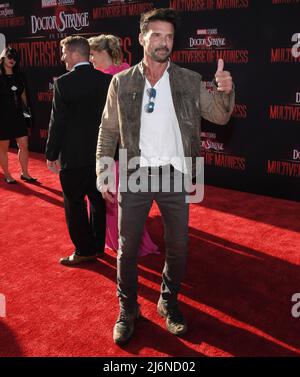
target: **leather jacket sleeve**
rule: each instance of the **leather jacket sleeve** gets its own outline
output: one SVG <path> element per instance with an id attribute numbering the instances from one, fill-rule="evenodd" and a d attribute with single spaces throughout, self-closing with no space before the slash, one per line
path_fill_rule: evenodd
<path id="1" fill-rule="evenodd" d="M 207 120 L 216 124 L 225 125 L 229 120 L 234 107 L 235 97 L 234 86 L 231 92 L 227 94 L 217 91 L 216 86 L 213 86 L 214 89 L 212 93 L 207 90 L 204 83 L 201 80 L 200 93 L 201 116 Z"/>
<path id="2" fill-rule="evenodd" d="M 97 147 L 96 154 L 96 173 L 98 177 L 105 169 L 103 160 L 101 164 L 101 159 L 106 158 L 110 158 L 113 164 L 116 149 L 119 138 L 119 130 L 118 107 L 117 91 L 118 89 L 118 78 L 114 76 L 110 84 L 100 126 L 99 131 Z"/>

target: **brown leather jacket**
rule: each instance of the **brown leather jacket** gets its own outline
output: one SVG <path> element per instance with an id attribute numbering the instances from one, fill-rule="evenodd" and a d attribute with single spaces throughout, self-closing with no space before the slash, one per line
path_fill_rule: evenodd
<path id="1" fill-rule="evenodd" d="M 140 135 L 142 103 L 145 80 L 142 61 L 140 63 L 114 76 L 110 85 L 100 127 L 96 154 L 97 162 L 97 177 L 105 170 L 99 163 L 101 157 L 114 157 L 117 144 L 122 148 L 126 149 L 128 160 L 133 157 L 140 156 L 139 141 Z M 217 124 L 223 125 L 227 123 L 229 119 L 234 106 L 234 89 L 229 95 L 214 90 L 213 94 L 206 89 L 199 73 L 171 64 L 168 69 L 169 73 L 171 91 L 175 110 L 180 128 L 185 156 L 194 158 L 200 156 L 200 141 L 201 117 Z M 195 170 L 193 165 L 193 175 Z"/>

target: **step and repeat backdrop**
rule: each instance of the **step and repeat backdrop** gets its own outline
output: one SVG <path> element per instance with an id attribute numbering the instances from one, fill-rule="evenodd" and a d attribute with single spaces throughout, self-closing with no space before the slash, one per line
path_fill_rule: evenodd
<path id="1" fill-rule="evenodd" d="M 60 40 L 69 35 L 80 35 L 88 37 L 104 33 L 116 34 L 121 38 L 124 61 L 134 66 L 142 57 L 142 49 L 138 42 L 140 14 L 153 8 L 172 7 L 181 13 L 181 28 L 177 34 L 172 57 L 174 63 L 201 73 L 208 88 L 216 70 L 218 58 L 222 58 L 225 63 L 225 69 L 231 71 L 236 87 L 236 105 L 230 123 L 225 126 L 218 126 L 204 121 L 202 128 L 202 153 L 205 160 L 205 183 L 296 200 L 300 198 L 300 0 L 159 0 L 155 1 L 133 0 L 31 0 L 24 1 L 12 0 L 5 2 L 0 3 L 0 44 L 10 45 L 18 50 L 21 58 L 21 67 L 26 77 L 32 114 L 30 141 L 31 150 L 44 152 L 51 108 L 53 81 L 66 71 L 61 61 Z"/>

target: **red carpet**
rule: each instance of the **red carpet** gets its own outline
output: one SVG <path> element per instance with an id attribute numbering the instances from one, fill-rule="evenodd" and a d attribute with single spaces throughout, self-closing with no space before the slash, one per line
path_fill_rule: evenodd
<path id="1" fill-rule="evenodd" d="M 140 257 L 140 301 L 144 318 L 137 324 L 134 339 L 124 348 L 117 347 L 112 341 L 112 330 L 118 311 L 118 304 L 115 292 L 116 264 L 116 255 L 108 251 L 104 260 L 78 268 L 65 268 L 58 263 L 59 258 L 69 254 L 72 250 L 65 225 L 62 198 L 58 177 L 47 171 L 43 156 L 32 153 L 31 174 L 39 178 L 41 185 L 32 185 L 18 181 L 17 185 L 6 185 L 1 174 L 0 245 L 0 292 L 6 296 L 6 317 L 0 319 L 0 356 L 290 356 L 300 356 L 300 319 L 291 317 L 292 294 L 300 291 L 300 203 L 281 200 L 207 186 L 203 203 L 191 206 L 190 221 L 190 251 L 188 269 L 181 296 L 182 308 L 187 318 L 190 330 L 183 340 L 166 333 L 163 320 L 156 313 L 156 304 L 159 294 L 164 254 Z M 158 210 L 154 206 L 149 219 L 149 230 L 154 240 L 163 248 L 161 222 Z M 20 172 L 14 150 L 9 156 L 14 177 L 18 178 Z"/>

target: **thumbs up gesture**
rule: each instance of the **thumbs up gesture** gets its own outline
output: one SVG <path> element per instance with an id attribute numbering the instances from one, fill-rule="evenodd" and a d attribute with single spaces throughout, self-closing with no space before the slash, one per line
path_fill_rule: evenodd
<path id="1" fill-rule="evenodd" d="M 224 69 L 224 63 L 223 59 L 219 59 L 218 61 L 218 65 L 217 70 L 215 76 L 215 80 L 217 84 L 217 90 L 224 93 L 228 94 L 231 92 L 232 88 L 232 78 L 230 74 L 230 72 L 222 70 Z"/>

